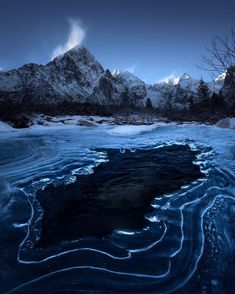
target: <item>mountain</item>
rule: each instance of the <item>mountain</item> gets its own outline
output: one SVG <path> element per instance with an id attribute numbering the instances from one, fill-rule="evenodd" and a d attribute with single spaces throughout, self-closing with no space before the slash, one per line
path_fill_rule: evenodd
<path id="1" fill-rule="evenodd" d="M 161 93 L 173 91 L 174 99 L 174 107 L 178 109 L 187 108 L 189 107 L 191 99 L 197 101 L 198 98 L 197 93 L 200 80 L 192 78 L 189 73 L 185 73 L 179 77 L 172 75 L 158 82 L 153 85 L 146 85 L 147 93 L 147 97 L 150 98 L 154 107 L 158 107 L 162 105 L 163 101 L 162 95 Z M 211 98 L 214 93 L 219 94 L 224 82 L 226 74 L 222 74 L 212 81 L 207 83 L 209 90 Z M 147 98 L 144 99 L 145 102 Z"/>
<path id="2" fill-rule="evenodd" d="M 216 78 L 212 80 L 212 81 L 208 83 L 209 89 L 213 92 L 217 94 L 219 94 L 219 93 L 222 88 L 226 77 L 226 73 L 223 73 L 221 74 Z"/>
<path id="3" fill-rule="evenodd" d="M 169 76 L 159 81 L 158 84 L 165 84 L 172 85 L 176 85 L 180 82 L 179 81 L 180 78 L 176 76 L 172 75 Z"/>
<path id="4" fill-rule="evenodd" d="M 144 82 L 133 74 L 127 71 L 122 72 L 118 71 L 112 72 L 114 77 L 117 82 L 125 88 L 123 90 L 126 96 L 130 101 L 128 102 L 141 105 L 141 100 L 145 97 L 146 97 L 147 92 L 146 90 L 146 86 Z"/>
<path id="5" fill-rule="evenodd" d="M 135 86 L 131 87 L 119 75 L 116 79 L 108 70 L 104 70 L 102 66 L 88 50 L 82 46 L 77 46 L 64 54 L 57 57 L 46 65 L 28 64 L 18 69 L 0 73 L 0 102 L 21 105 L 55 105 L 64 102 L 92 103 L 110 105 L 121 105 L 127 86 L 129 95 L 137 95 L 139 100 L 144 92 L 137 92 L 142 90 Z"/>
<path id="6" fill-rule="evenodd" d="M 173 89 L 175 104 L 178 108 L 188 107 L 189 99 L 196 99 L 199 80 L 194 79 L 186 72 L 180 77 L 171 76 L 153 85 L 148 85 L 132 73 L 126 71 L 122 72 L 116 70 L 111 74 L 110 70 L 105 70 L 92 54 L 83 46 L 76 46 L 64 54 L 57 57 L 45 65 L 31 64 L 27 64 L 18 69 L 16 69 L 6 72 L 0 72 L 0 101 L 1 105 L 37 106 L 44 105 L 55 106 L 64 102 L 68 103 L 72 102 L 93 104 L 97 105 L 132 106 L 145 106 L 149 97 L 154 108 L 163 105 L 162 93 Z M 229 86 L 229 81 L 226 75 L 221 75 L 212 82 L 208 84 L 211 94 L 214 92 L 218 93 L 222 86 L 224 93 Z M 225 78 L 225 85 L 223 85 Z"/>
<path id="7" fill-rule="evenodd" d="M 193 95 L 197 93 L 198 86 L 200 80 L 192 78 L 189 73 L 184 73 L 182 76 L 178 77 L 172 76 L 172 75 L 159 82 L 158 84 L 165 84 L 174 86 L 177 85 L 182 89 L 189 93 L 189 94 L 193 94 Z M 207 83 L 208 86 L 211 93 L 219 93 L 219 92 L 223 85 L 225 78 L 226 74 L 224 73 L 223 73 L 216 78 L 210 82 Z"/>

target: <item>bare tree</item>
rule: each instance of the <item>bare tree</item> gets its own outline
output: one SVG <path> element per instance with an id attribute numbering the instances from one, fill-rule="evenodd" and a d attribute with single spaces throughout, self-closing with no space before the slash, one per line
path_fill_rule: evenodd
<path id="1" fill-rule="evenodd" d="M 164 85 L 160 85 L 158 86 L 158 90 L 162 99 L 164 111 L 166 116 L 167 116 L 172 112 L 174 104 L 175 104 L 175 96 L 177 92 L 178 86 L 179 85 L 175 85 L 165 84 Z"/>
<path id="2" fill-rule="evenodd" d="M 209 71 L 214 76 L 218 74 L 221 74 L 225 72 L 230 75 L 229 70 L 231 66 L 235 65 L 235 32 L 232 28 L 229 34 L 222 37 L 218 36 L 211 41 L 211 46 L 208 48 L 206 48 L 208 55 L 207 57 L 202 57 L 202 64 L 199 66 L 201 69 Z"/>

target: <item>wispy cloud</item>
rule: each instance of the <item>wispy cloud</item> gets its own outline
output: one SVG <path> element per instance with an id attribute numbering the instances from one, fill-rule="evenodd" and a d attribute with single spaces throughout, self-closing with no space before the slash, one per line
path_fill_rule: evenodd
<path id="1" fill-rule="evenodd" d="M 85 30 L 79 20 L 71 19 L 69 20 L 70 26 L 70 30 L 68 38 L 65 44 L 59 45 L 54 49 L 52 54 L 51 59 L 53 59 L 57 56 L 62 54 L 79 44 L 81 44 L 85 36 Z"/>
<path id="2" fill-rule="evenodd" d="M 136 65 L 133 65 L 125 69 L 127 71 L 131 73 L 135 73 L 136 69 Z"/>

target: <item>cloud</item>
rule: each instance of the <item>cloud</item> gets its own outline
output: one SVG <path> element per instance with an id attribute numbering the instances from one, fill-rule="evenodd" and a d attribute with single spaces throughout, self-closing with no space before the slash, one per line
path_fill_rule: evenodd
<path id="1" fill-rule="evenodd" d="M 71 49 L 77 45 L 82 43 L 83 40 L 85 36 L 85 31 L 81 24 L 81 22 L 77 20 L 71 19 L 69 20 L 70 26 L 70 30 L 68 38 L 65 44 L 57 46 L 53 51 L 51 58 L 52 59 L 53 59 L 59 55 L 60 55 Z"/>
<path id="2" fill-rule="evenodd" d="M 136 69 L 136 65 L 133 65 L 125 69 L 127 71 L 133 74 L 134 72 L 135 74 Z"/>

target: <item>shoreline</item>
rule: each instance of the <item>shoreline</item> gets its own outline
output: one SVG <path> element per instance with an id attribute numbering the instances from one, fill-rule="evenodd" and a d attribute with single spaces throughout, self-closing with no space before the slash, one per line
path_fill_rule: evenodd
<path id="1" fill-rule="evenodd" d="M 83 127 L 93 127 L 108 126 L 119 127 L 130 126 L 137 127 L 146 126 L 144 127 L 156 126 L 177 125 L 190 124 L 209 125 L 216 126 L 222 128 L 235 129 L 235 117 L 228 117 L 220 120 L 216 123 L 211 122 L 189 121 L 171 121 L 165 118 L 149 117 L 142 116 L 136 115 L 129 116 L 128 118 L 119 116 L 120 117 L 110 116 L 88 115 L 61 115 L 53 116 L 41 114 L 34 114 L 26 119 L 23 115 L 19 124 L 15 126 L 12 122 L 0 120 L 0 132 L 6 131 L 10 131 L 23 129 L 42 128 L 50 128 Z"/>

